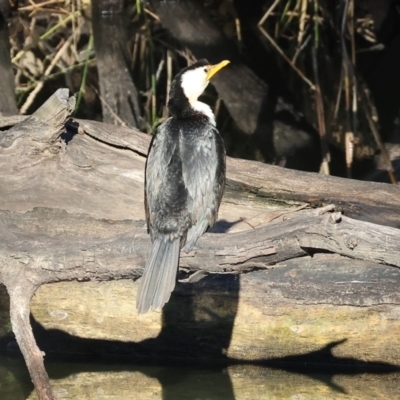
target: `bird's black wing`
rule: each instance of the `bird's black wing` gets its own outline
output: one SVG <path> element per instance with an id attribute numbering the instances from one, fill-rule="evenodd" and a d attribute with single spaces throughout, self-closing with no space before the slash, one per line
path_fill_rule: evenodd
<path id="1" fill-rule="evenodd" d="M 147 161 L 146 170 L 146 210 L 148 227 L 153 239 L 158 235 L 168 236 L 171 241 L 178 237 L 183 238 L 192 224 L 190 218 L 188 211 L 188 194 L 182 174 L 182 164 L 179 146 L 180 136 L 179 124 L 172 117 L 159 127 L 159 128 L 153 141 Z"/>
<path id="2" fill-rule="evenodd" d="M 221 201 L 225 182 L 225 150 L 223 141 L 217 129 L 210 124 L 204 124 L 193 136 L 181 135 L 180 149 L 183 179 L 188 193 L 188 210 L 191 217 L 192 225 L 188 232 L 186 242 L 185 251 L 189 252 L 200 236 L 205 232 L 208 227 L 213 225 L 217 218 L 219 206 Z"/>
<path id="3" fill-rule="evenodd" d="M 139 282 L 137 297 L 137 307 L 139 314 L 145 314 L 149 309 L 160 310 L 169 299 L 175 286 L 181 241 L 180 230 L 187 231 L 186 225 L 180 226 L 181 221 L 177 215 L 176 210 L 180 211 L 179 206 L 184 209 L 186 199 L 184 190 L 182 191 L 183 183 L 181 175 L 181 162 L 178 154 L 176 130 L 171 129 L 167 120 L 157 131 L 151 143 L 146 165 L 145 194 L 145 207 L 147 223 L 153 241 L 151 252 L 144 269 L 142 278 Z"/>
<path id="4" fill-rule="evenodd" d="M 157 198 L 159 195 L 161 188 L 167 177 L 167 168 L 171 161 L 174 151 L 175 144 L 171 140 L 164 126 L 168 124 L 168 120 L 167 123 L 160 126 L 154 136 L 151 143 L 146 163 L 145 176 L 145 207 L 146 219 L 148 230 L 151 234 L 151 226 L 153 225 L 156 209 Z"/>

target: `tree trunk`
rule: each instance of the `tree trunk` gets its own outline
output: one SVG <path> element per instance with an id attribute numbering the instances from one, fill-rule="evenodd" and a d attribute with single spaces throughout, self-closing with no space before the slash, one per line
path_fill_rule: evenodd
<path id="1" fill-rule="evenodd" d="M 10 3 L 6 0 L 1 0 L 0 3 L 0 77 L 1 75 L 0 84 L 0 115 L 13 115 L 18 113 L 18 110 L 15 97 L 14 75 L 10 57 L 10 50 L 8 26 L 7 20 L 9 15 L 10 7 Z"/>
<path id="2" fill-rule="evenodd" d="M 126 45 L 127 41 L 127 35 L 126 28 L 128 21 L 124 9 L 124 0 L 100 0 L 91 2 L 92 6 L 92 26 L 94 38 L 94 42 L 99 79 L 102 107 L 103 121 L 109 123 L 116 125 L 126 125 L 132 127 L 140 127 L 140 116 L 141 116 L 137 90 L 130 74 L 130 69 Z"/>

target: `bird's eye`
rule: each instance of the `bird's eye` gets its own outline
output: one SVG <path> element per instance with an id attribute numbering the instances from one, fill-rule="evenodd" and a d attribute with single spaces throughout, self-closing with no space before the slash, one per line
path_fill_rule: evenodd
<path id="1" fill-rule="evenodd" d="M 204 72 L 208 73 L 207 72 L 207 68 L 204 68 Z"/>

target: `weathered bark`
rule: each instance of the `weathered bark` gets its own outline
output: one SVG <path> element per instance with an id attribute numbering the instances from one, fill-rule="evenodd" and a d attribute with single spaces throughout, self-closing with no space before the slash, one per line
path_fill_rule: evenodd
<path id="1" fill-rule="evenodd" d="M 400 226 L 398 215 L 400 211 L 400 188 L 394 185 L 345 179 L 313 173 L 309 173 L 277 167 L 257 162 L 227 158 L 227 187 L 229 195 L 235 199 L 237 205 L 249 202 L 249 196 L 254 198 L 253 206 L 258 207 L 263 201 L 271 207 L 308 204 L 314 207 L 332 204 L 347 216 L 369 222 L 396 227 Z M 118 201 L 112 209 L 97 196 L 86 198 L 95 208 L 87 207 L 88 213 L 103 218 L 112 215 L 122 220 L 127 216 L 137 219 L 144 218 L 143 210 L 131 202 L 131 196 L 138 190 L 143 178 L 143 167 L 141 158 L 126 161 L 130 156 L 124 151 L 124 157 L 119 158 L 120 168 L 126 170 L 126 176 L 130 173 L 134 177 L 131 188 L 118 179 L 115 183 L 124 195 L 118 196 Z M 120 126 L 117 131 L 113 126 L 94 121 L 76 120 L 80 127 L 81 132 L 85 132 L 90 137 L 115 148 L 126 149 L 143 156 L 147 154 L 151 136 Z M 31 188 L 31 194 L 26 194 L 32 203 L 20 201 L 21 193 L 11 190 L 3 195 L 1 208 L 5 210 L 26 211 L 33 207 L 46 206 L 51 207 L 53 201 L 67 210 L 78 211 L 68 199 L 68 190 L 62 185 L 57 188 L 60 192 L 56 198 L 51 186 L 55 183 L 42 182 L 40 188 Z M 99 164 L 104 163 L 104 154 L 100 158 L 92 148 L 92 142 L 77 137 L 74 142 L 70 142 L 69 155 L 75 165 L 90 168 L 94 168 Z M 10 127 L 16 123 L 25 120 L 25 116 L 0 118 L 0 128 Z M 55 171 L 61 181 L 70 179 L 59 172 Z M 80 202 L 85 201 L 85 193 L 77 193 Z M 97 181 L 92 181 L 96 190 L 103 190 Z M 115 161 L 112 155 L 106 160 L 113 165 Z M 45 173 L 38 164 L 38 173 Z M 246 197 L 244 201 L 237 197 Z M 237 215 L 230 222 L 237 220 Z M 42 199 L 38 201 L 38 193 Z M 15 197 L 20 200 L 15 203 Z M 88 158 L 96 161 L 89 162 Z M 11 160 L 14 155 L 9 154 Z M 70 184 L 76 182 L 71 179 Z M 124 206 L 120 208 L 120 201 Z"/>
<path id="2" fill-rule="evenodd" d="M 141 116 L 137 90 L 130 74 L 130 69 L 126 45 L 127 41 L 127 33 L 126 28 L 128 21 L 124 7 L 124 0 L 99 0 L 92 2 L 92 22 L 94 41 L 102 104 L 103 121 L 117 125 L 121 125 L 125 124 L 131 127 L 139 127 Z"/>
<path id="3" fill-rule="evenodd" d="M 332 204 L 340 211 L 350 217 L 379 224 L 396 227 L 400 227 L 399 215 L 400 209 L 400 190 L 398 186 L 379 183 L 357 181 L 319 174 L 298 171 L 245 160 L 227 157 L 227 188 L 235 192 L 234 198 L 244 191 L 271 205 L 279 205 L 308 204 L 314 207 Z M 129 149 L 143 155 L 147 154 L 147 149 L 150 142 L 150 137 L 124 128 L 119 128 L 117 137 L 111 138 L 111 127 L 92 121 L 85 121 L 79 120 L 80 127 L 90 136 L 111 145 Z"/>
<path id="4" fill-rule="evenodd" d="M 321 210 L 306 210 L 307 203 L 320 204 L 332 202 L 347 213 L 369 221 L 377 214 L 386 225 L 398 224 L 400 189 L 393 185 L 367 183 L 298 172 L 253 162 L 228 159 L 228 184 L 220 214 L 221 220 L 213 232 L 205 234 L 191 253 L 182 255 L 180 265 L 184 275 L 174 296 L 180 297 L 178 303 L 173 298 L 163 312 L 162 328 L 157 337 L 145 329 L 147 318 L 134 322 L 142 342 L 133 345 L 106 341 L 99 347 L 141 357 L 209 358 L 226 362 L 242 360 L 284 360 L 293 345 L 293 337 L 280 337 L 287 330 L 303 332 L 299 321 L 310 321 L 309 314 L 325 320 L 328 310 L 334 314 L 336 305 L 349 306 L 348 312 L 336 317 L 348 331 L 357 317 L 359 331 L 357 351 L 343 345 L 342 354 L 368 360 L 367 366 L 390 367 L 400 355 L 396 347 L 388 352 L 383 342 L 370 342 L 365 329 L 361 328 L 366 316 L 357 314 L 360 306 L 388 321 L 379 337 L 387 337 L 400 326 L 398 285 L 400 280 L 399 250 L 400 230 L 349 218 L 327 206 Z M 60 90 L 34 114 L 0 135 L 0 282 L 5 284 L 10 295 L 12 325 L 41 400 L 53 397 L 43 365 L 43 358 L 34 342 L 27 316 L 29 303 L 35 289 L 43 284 L 65 281 L 106 281 L 124 279 L 138 279 L 151 244 L 143 223 L 143 169 L 150 137 L 130 129 L 86 121 L 72 121 L 64 133 L 63 128 L 75 101 L 68 99 L 66 90 Z M 41 349 L 51 352 L 51 346 L 57 342 L 78 353 L 82 351 L 70 335 L 58 334 L 50 341 L 46 331 L 39 341 Z M 315 337 L 311 334 L 301 350 L 312 353 Z M 337 341 L 337 330 L 318 341 L 324 344 Z M 279 340 L 283 347 L 272 349 L 259 341 Z M 277 208 L 279 202 L 297 204 L 295 209 Z M 277 326 L 281 315 L 285 315 L 278 332 L 270 329 Z M 100 342 L 87 343 L 92 352 Z M 385 361 L 382 365 L 370 363 L 378 359 Z M 19 303 L 23 306 L 22 314 L 17 312 Z M 10 123 L 4 118 L 0 125 L 5 126 Z M 249 326 L 256 335 L 249 334 Z M 288 327 L 288 314 L 292 319 Z M 193 347 L 193 337 L 198 339 Z"/>
<path id="5" fill-rule="evenodd" d="M 48 100 L 43 106 L 36 111 L 33 115 L 23 119 L 15 127 L 11 127 L 8 131 L 0 135 L 0 148 L 5 149 L 11 146 L 17 140 L 29 137 L 35 144 L 35 149 L 36 153 L 44 153 L 48 151 L 54 154 L 59 152 L 61 144 L 61 135 L 65 130 L 65 124 L 75 106 L 75 97 L 68 98 L 69 89 L 59 89 Z"/>
<path id="6" fill-rule="evenodd" d="M 14 75 L 10 57 L 10 50 L 8 26 L 7 21 L 10 8 L 10 3 L 6 0 L 1 0 L 0 3 L 0 77 L 1 75 L 0 84 L 0 115 L 13 115 L 18 113 L 18 110 L 15 97 Z"/>
<path id="7" fill-rule="evenodd" d="M 48 375 L 44 366 L 43 357 L 44 355 L 37 346 L 30 323 L 30 305 L 31 299 L 37 287 L 22 275 L 16 275 L 12 274 L 2 274 L 2 278 L 9 292 L 10 298 L 10 316 L 12 327 L 16 340 L 23 355 L 33 383 L 41 400 L 56 400 L 50 385 Z"/>
<path id="8" fill-rule="evenodd" d="M 0 280 L 6 287 L 10 296 L 10 313 L 12 328 L 17 341 L 25 360 L 33 383 L 41 400 L 51 400 L 55 399 L 43 361 L 43 354 L 37 346 L 32 331 L 29 319 L 30 313 L 30 301 L 38 286 L 34 276 L 30 276 L 21 271 L 11 270 L 8 262 L 1 267 L 0 274 Z M 65 131 L 64 126 L 74 107 L 75 98 L 68 98 L 68 90 L 60 89 L 48 100 L 46 104 L 37 110 L 35 114 L 29 117 L 18 124 L 17 129 L 12 128 L 0 137 L 0 147 L 5 151 L 17 141 L 27 139 L 27 135 L 35 144 L 31 154 L 25 153 L 28 159 L 36 154 L 42 153 L 46 158 L 58 153 L 62 149 L 61 133 Z M 7 234 L 7 228 L 2 229 L 3 234 Z M 2 192 L 6 190 L 5 186 L 1 185 Z"/>
<path id="9" fill-rule="evenodd" d="M 101 221 L 82 215 L 75 217 L 66 213 L 43 209 L 38 209 L 24 214 L 1 212 L 0 217 L 1 258 L 3 264 L 8 265 L 7 271 L 19 271 L 23 275 L 26 268 L 33 274 L 36 285 L 67 280 L 110 280 L 117 277 L 137 279 L 140 275 L 150 246 L 150 240 L 146 232 L 131 221 L 115 222 Z M 400 230 L 350 219 L 343 216 L 339 213 L 321 216 L 315 211 L 306 211 L 296 216 L 285 215 L 286 219 L 271 222 L 265 226 L 248 231 L 226 234 L 209 233 L 204 235 L 198 242 L 195 250 L 188 254 L 182 253 L 179 267 L 191 272 L 201 271 L 218 273 L 231 272 L 247 272 L 257 268 L 264 268 L 289 259 L 305 256 L 310 252 L 328 251 L 356 259 L 400 267 L 398 256 L 400 237 Z M 22 238 L 18 238 L 21 232 L 28 236 L 36 234 L 40 236 L 40 242 L 31 241 L 21 242 Z M 85 230 L 82 236 L 79 230 L 83 223 Z"/>

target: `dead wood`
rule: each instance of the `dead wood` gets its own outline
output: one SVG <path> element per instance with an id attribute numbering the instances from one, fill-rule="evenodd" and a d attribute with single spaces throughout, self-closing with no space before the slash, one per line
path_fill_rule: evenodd
<path id="1" fill-rule="evenodd" d="M 252 194 L 266 202 L 284 205 L 303 204 L 308 204 L 315 207 L 333 204 L 335 208 L 350 217 L 383 225 L 400 227 L 400 222 L 398 217 L 400 210 L 400 187 L 381 183 L 359 181 L 277 167 L 272 165 L 227 157 L 227 187 L 237 192 L 244 191 Z M 115 131 L 109 126 L 92 121 L 79 120 L 80 127 L 89 135 L 103 142 L 134 151 L 141 155 L 146 155 L 150 137 L 141 133 L 124 128 L 120 129 L 114 134 L 110 133 Z"/>
<path id="2" fill-rule="evenodd" d="M 22 276 L 27 274 L 37 286 L 46 283 L 74 280 L 107 280 L 127 278 L 137 279 L 140 275 L 150 246 L 150 241 L 142 222 L 97 220 L 86 215 L 71 215 L 63 211 L 44 209 L 36 209 L 25 214 L 1 212 L 0 219 L 1 260 L 3 265 L 9 265 L 2 276 L 19 271 Z M 233 272 L 248 272 L 256 268 L 265 268 L 285 260 L 305 256 L 311 251 L 315 252 L 328 251 L 359 260 L 400 267 L 398 252 L 400 240 L 400 231 L 396 229 L 354 220 L 343 216 L 339 213 L 329 213 L 318 215 L 319 210 L 295 214 L 282 221 L 271 222 L 265 226 L 247 231 L 227 234 L 207 233 L 198 242 L 195 250 L 188 254 L 182 253 L 180 267 L 194 273 L 199 270 L 216 273 Z M 36 236 L 41 239 L 31 241 L 25 239 Z"/>
<path id="3" fill-rule="evenodd" d="M 281 206 L 308 204 L 314 207 L 333 204 L 336 209 L 353 218 L 388 226 L 399 227 L 400 197 L 400 190 L 398 186 L 381 183 L 352 180 L 282 168 L 276 166 L 227 157 L 227 186 L 237 197 L 239 192 L 244 192 L 272 205 Z M 116 130 L 114 126 L 94 121 L 76 120 L 82 133 L 86 133 L 90 137 L 118 149 L 127 149 L 145 157 L 151 137 L 136 130 L 120 127 Z M 0 117 L 0 128 L 9 127 L 27 117 L 19 116 L 17 117 Z M 80 148 L 85 147 L 88 141 L 79 144 Z M 82 148 L 82 157 L 85 152 Z M 13 210 L 13 207 L 5 209 Z M 34 205 L 39 206 L 40 202 Z"/>
<path id="4" fill-rule="evenodd" d="M 64 89 L 56 92 L 35 114 L 0 134 L 0 279 L 10 294 L 12 327 L 41 400 L 54 398 L 43 363 L 43 357 L 34 340 L 28 318 L 30 300 L 36 289 L 45 283 L 75 280 L 80 281 L 103 281 L 123 279 L 137 279 L 141 274 L 150 243 L 143 221 L 143 172 L 149 137 L 131 129 L 87 121 L 71 121 L 64 127 L 75 102 Z M 392 185 L 366 183 L 292 171 L 248 161 L 228 159 L 228 186 L 221 211 L 222 219 L 214 232 L 205 234 L 191 253 L 182 255 L 180 263 L 182 269 L 188 272 L 188 282 L 196 282 L 206 274 L 235 274 L 264 269 L 290 259 L 309 258 L 309 254 L 327 252 L 353 259 L 353 266 L 362 269 L 369 265 L 384 264 L 400 268 L 399 254 L 400 230 L 350 218 L 333 209 L 339 208 L 349 215 L 370 221 L 378 216 L 382 224 L 397 225 L 399 188 Z M 308 210 L 298 206 L 298 211 L 278 209 L 277 204 L 282 203 L 322 205 L 333 202 L 334 206 L 328 206 L 320 210 Z M 387 285 L 387 296 L 398 296 L 395 288 Z M 276 211 L 267 213 L 267 205 L 273 203 Z M 344 298 L 347 294 L 339 290 L 335 298 Z M 260 301 L 268 302 L 265 293 Z"/>
<path id="5" fill-rule="evenodd" d="M 75 106 L 75 97 L 69 98 L 68 89 L 58 89 L 48 100 L 48 101 L 31 116 L 25 119 L 10 129 L 0 137 L 0 147 L 5 148 L 9 147 L 18 139 L 28 137 L 33 141 L 37 143 L 41 143 L 46 146 L 55 144 L 57 142 L 61 143 L 60 136 L 65 130 L 65 124 Z M 41 147 L 41 152 L 45 147 Z M 40 151 L 38 146 L 37 151 Z"/>
<path id="6" fill-rule="evenodd" d="M 30 304 L 32 297 L 38 287 L 28 280 L 26 276 L 12 273 L 1 274 L 3 281 L 7 288 L 10 298 L 10 318 L 13 330 L 16 340 L 23 355 L 33 383 L 38 393 L 39 399 L 52 400 L 56 400 L 49 383 L 48 375 L 44 366 L 43 359 L 44 354 L 37 345 L 33 334 L 30 322 Z"/>

